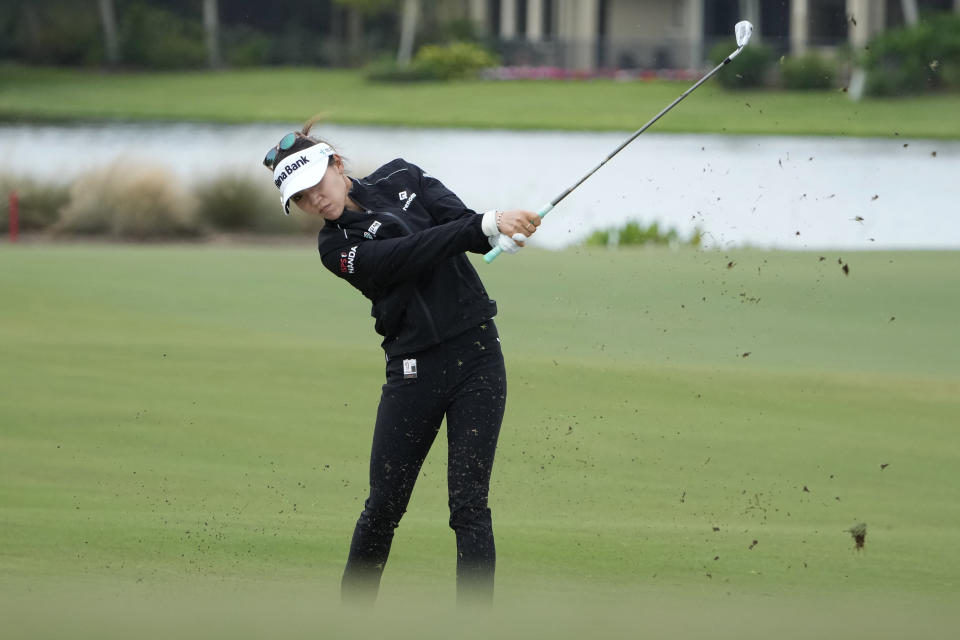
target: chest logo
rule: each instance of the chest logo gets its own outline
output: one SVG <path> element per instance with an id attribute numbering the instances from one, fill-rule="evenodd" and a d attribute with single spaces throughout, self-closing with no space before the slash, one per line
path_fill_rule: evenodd
<path id="1" fill-rule="evenodd" d="M 399 200 L 403 201 L 407 199 L 408 194 L 407 191 L 402 191 L 398 194 Z"/>
<path id="2" fill-rule="evenodd" d="M 406 202 L 402 208 L 403 211 L 406 212 L 414 201 L 417 196 L 417 194 L 412 192 Z"/>
<path id="3" fill-rule="evenodd" d="M 373 239 L 381 225 L 381 222 L 375 220 L 370 226 L 367 231 L 363 233 L 364 237 L 368 239 Z"/>

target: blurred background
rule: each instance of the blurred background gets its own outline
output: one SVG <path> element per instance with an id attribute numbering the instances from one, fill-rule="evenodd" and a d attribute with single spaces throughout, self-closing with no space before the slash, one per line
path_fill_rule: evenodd
<path id="1" fill-rule="evenodd" d="M 652 625 L 668 637 L 819 637 L 946 637 L 957 628 L 960 507 L 960 365 L 956 353 L 960 281 L 960 0 L 0 0 L 0 635 L 7 637 L 148 637 L 151 620 L 157 637 L 370 636 L 477 637 L 636 637 Z M 395 542 L 380 608 L 360 635 L 356 614 L 337 608 L 337 587 L 354 521 L 365 498 L 370 432 L 383 374 L 368 301 L 322 268 L 315 249 L 319 220 L 283 212 L 263 154 L 311 116 L 357 178 L 398 156 L 422 166 L 474 208 L 538 208 L 570 185 L 735 49 L 733 26 L 743 18 L 756 25 L 750 47 L 560 203 L 522 252 L 476 268 L 495 299 L 512 388 L 492 489 L 498 540 L 498 603 L 509 615 L 472 626 L 436 610 L 452 602 L 455 552 L 447 521 L 445 446 L 435 443 Z M 869 526 L 862 550 L 852 535 Z"/>
<path id="2" fill-rule="evenodd" d="M 328 67 L 358 67 L 386 54 L 450 40 L 477 42 L 498 54 L 504 66 L 543 65 L 582 70 L 699 69 L 713 46 L 730 38 L 732 24 L 744 18 L 755 24 L 754 43 L 761 42 L 777 55 L 861 47 L 880 32 L 918 23 L 922 17 L 959 10 L 957 0 L 287 0 L 276 4 L 238 0 L 91 0 L 84 2 L 60 0 L 7 0 L 0 9 L 0 57 L 28 64 L 141 68 L 196 68 L 202 66 L 318 65 Z"/>
<path id="3" fill-rule="evenodd" d="M 956 248 L 960 243 L 957 222 L 942 213 L 951 207 L 950 176 L 956 169 L 960 80 L 960 0 L 291 0 L 280 3 L 206 0 L 8 0 L 0 6 L 0 231 L 44 237 L 206 238 L 228 234 L 313 233 L 317 221 L 276 216 L 275 195 L 257 160 L 271 143 L 315 113 L 323 118 L 316 131 L 338 146 L 358 177 L 398 155 L 436 172 L 473 208 L 540 207 L 733 49 L 732 24 L 747 18 L 756 26 L 752 43 L 732 66 L 652 129 L 564 204 L 575 215 L 559 216 L 533 242 L 548 249 L 580 244 L 649 243 L 796 248 Z M 908 176 L 922 176 L 925 188 L 911 192 L 888 188 Z M 128 204 L 148 193 L 155 209 L 138 213 Z M 905 209 L 917 217 L 908 228 L 901 221 Z M 118 181 L 118 165 L 136 168 Z M 578 148 L 575 160 L 563 151 Z"/>

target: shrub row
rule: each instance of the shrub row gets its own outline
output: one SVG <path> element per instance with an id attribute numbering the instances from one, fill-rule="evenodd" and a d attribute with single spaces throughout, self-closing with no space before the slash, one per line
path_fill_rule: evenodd
<path id="1" fill-rule="evenodd" d="M 106 62 L 102 28 L 95 2 L 70 0 L 19 1 L 0 3 L 0 59 L 10 59 L 30 64 L 82 66 L 100 65 Z M 206 63 L 206 52 L 199 12 L 200 2 L 194 2 L 186 12 L 139 0 L 116 3 L 117 32 L 121 64 L 125 66 L 162 69 L 203 67 Z M 269 34 L 245 24 L 221 24 L 220 37 L 223 60 L 230 66 L 248 66 L 268 64 L 316 64 L 329 62 L 324 46 L 316 34 L 292 21 L 278 33 Z"/>
<path id="2" fill-rule="evenodd" d="M 291 207 L 291 217 L 287 218 L 280 212 L 278 195 L 270 183 L 231 174 L 221 174 L 187 190 L 168 169 L 125 163 L 122 173 L 110 166 L 86 172 L 67 186 L 0 174 L 0 233 L 8 232 L 10 191 L 18 193 L 20 228 L 25 231 L 46 231 L 56 235 L 77 236 L 97 236 L 128 240 L 145 240 L 199 237 L 211 232 L 288 233 L 318 231 L 323 220 L 304 215 L 295 207 Z M 646 226 L 632 220 L 622 227 L 594 232 L 584 243 L 595 246 L 676 245 L 700 246 L 702 233 L 698 228 L 686 239 L 674 229 L 661 229 L 656 221 Z"/>
<path id="3" fill-rule="evenodd" d="M 779 66 L 783 86 L 788 89 L 795 90 L 820 90 L 829 89 L 835 86 L 838 78 L 838 63 L 835 58 L 830 58 L 814 53 L 805 55 L 786 58 L 782 59 Z"/>
<path id="4" fill-rule="evenodd" d="M 729 89 L 747 89 L 762 86 L 767 82 L 767 73 L 773 58 L 771 50 L 759 42 L 754 42 L 745 48 L 741 52 L 715 79 L 723 86 Z M 712 48 L 708 57 L 712 65 L 718 65 L 732 52 L 738 47 L 734 39 L 718 43 Z"/>
<path id="5" fill-rule="evenodd" d="M 189 238 L 216 232 L 284 233 L 316 231 L 323 221 L 307 217 L 292 206 L 290 219 L 281 214 L 277 192 L 268 181 L 227 174 L 217 176 L 188 189 L 168 170 L 146 165 L 134 166 L 126 162 L 121 173 L 112 166 L 94 170 L 77 177 L 71 184 L 42 183 L 33 179 L 0 174 L 0 232 L 9 232 L 9 194 L 16 190 L 19 202 L 19 226 L 22 231 L 46 231 L 56 235 L 97 236 L 134 240 Z"/>
<path id="6" fill-rule="evenodd" d="M 367 80 L 378 82 L 444 81 L 474 78 L 483 70 L 496 66 L 499 62 L 497 57 L 476 43 L 468 42 L 454 42 L 446 45 L 429 45 L 421 47 L 408 66 L 400 67 L 393 58 L 383 58 L 366 69 Z"/>
<path id="7" fill-rule="evenodd" d="M 947 89 L 960 90 L 960 15 L 947 13 L 927 17 L 913 26 L 889 31 L 880 35 L 871 42 L 862 62 L 867 72 L 866 91 L 873 95 L 901 95 Z"/>
<path id="8" fill-rule="evenodd" d="M 19 228 L 25 231 L 35 231 L 49 228 L 58 220 L 60 210 L 69 202 L 68 186 L 56 184 L 41 184 L 35 180 L 27 178 L 19 178 L 9 175 L 0 175 L 0 232 L 7 233 L 9 225 L 9 196 L 12 191 L 17 191 L 19 202 Z"/>
<path id="9" fill-rule="evenodd" d="M 849 52 L 841 49 L 838 54 L 829 56 L 813 53 L 801 56 L 781 58 L 779 64 L 775 64 L 772 52 L 760 42 L 751 43 L 716 79 L 728 89 L 745 89 L 766 86 L 779 86 L 793 90 L 827 89 L 838 86 L 841 69 L 845 63 L 854 62 L 863 66 L 867 72 L 866 93 L 873 95 L 887 96 L 915 94 L 926 91 L 960 90 L 960 15 L 947 12 L 924 16 L 917 24 L 884 32 L 875 37 L 858 60 L 850 60 Z M 718 44 L 711 50 L 710 61 L 718 65 L 736 46 L 733 40 Z"/>
<path id="10" fill-rule="evenodd" d="M 702 231 L 698 228 L 693 231 L 689 237 L 683 238 L 674 228 L 660 229 L 659 224 L 654 222 L 646 226 L 636 221 L 630 221 L 622 227 L 595 231 L 584 241 L 584 245 L 609 247 L 626 246 L 685 246 L 700 247 L 702 240 Z"/>
<path id="11" fill-rule="evenodd" d="M 717 75 L 717 80 L 725 87 L 732 90 L 757 88 L 765 86 L 779 86 L 791 90 L 807 90 L 828 89 L 834 86 L 839 74 L 839 61 L 834 57 L 813 53 L 798 56 L 784 57 L 776 65 L 772 51 L 761 43 L 752 43 L 739 54 L 724 72 Z M 727 43 L 718 44 L 711 52 L 710 59 L 713 64 L 718 64 L 737 46 L 732 40 Z"/>
<path id="12" fill-rule="evenodd" d="M 232 67 L 267 65 L 353 65 L 371 60 L 378 52 L 395 50 L 395 25 L 391 16 L 397 8 L 397 3 L 378 0 L 351 3 L 364 11 L 362 41 L 345 46 L 342 36 L 324 34 L 318 27 L 329 21 L 329 10 L 314 0 L 287 0 L 281 4 L 284 17 L 278 21 L 261 9 L 253 14 L 221 1 L 220 45 L 223 62 Z M 92 0 L 11 0 L 0 2 L 0 60 L 14 60 L 21 63 L 63 66 L 94 66 L 106 63 L 104 37 L 96 2 Z M 206 65 L 206 52 L 199 0 L 185 0 L 162 2 L 154 0 L 114 0 L 120 64 L 126 67 L 155 69 L 196 68 Z M 476 39 L 475 27 L 470 20 L 445 21 L 427 10 L 418 26 L 418 37 L 421 42 L 463 41 Z M 447 73 L 441 66 L 436 73 Z"/>

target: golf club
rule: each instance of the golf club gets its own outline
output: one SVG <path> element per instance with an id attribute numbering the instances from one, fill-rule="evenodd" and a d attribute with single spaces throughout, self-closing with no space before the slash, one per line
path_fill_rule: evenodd
<path id="1" fill-rule="evenodd" d="M 704 76 L 628 138 L 601 162 L 578 181 L 537 212 L 541 218 L 545 217 L 554 207 L 624 148 L 687 96 L 691 93 L 723 67 L 732 61 L 743 49 L 748 43 L 753 32 L 753 25 L 748 21 L 740 21 L 735 26 L 735 35 L 738 48 L 728 56 L 718 65 Z M 484 259 L 487 264 L 491 263 L 502 251 L 498 246 L 485 254 Z"/>

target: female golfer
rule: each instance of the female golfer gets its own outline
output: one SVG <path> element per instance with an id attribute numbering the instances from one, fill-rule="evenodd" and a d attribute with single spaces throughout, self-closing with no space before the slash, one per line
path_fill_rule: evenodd
<path id="1" fill-rule="evenodd" d="M 369 472 L 369 493 L 356 525 L 341 586 L 344 602 L 373 603 L 395 531 L 405 511 L 417 476 L 445 416 L 447 421 L 449 524 L 456 534 L 458 601 L 492 602 L 495 552 L 488 493 L 495 450 L 505 408 L 506 378 L 499 337 L 493 319 L 497 310 L 464 252 L 484 253 L 496 245 L 509 254 L 517 252 L 542 221 L 536 213 L 518 210 L 475 213 L 438 180 L 404 159 L 395 159 L 361 180 L 346 176 L 342 159 L 328 143 L 310 135 L 312 120 L 301 131 L 289 133 L 267 153 L 263 163 L 272 170 L 286 214 L 291 200 L 304 212 L 326 219 L 317 241 L 323 265 L 368 297 L 386 356 L 386 375 L 375 422 Z"/>

